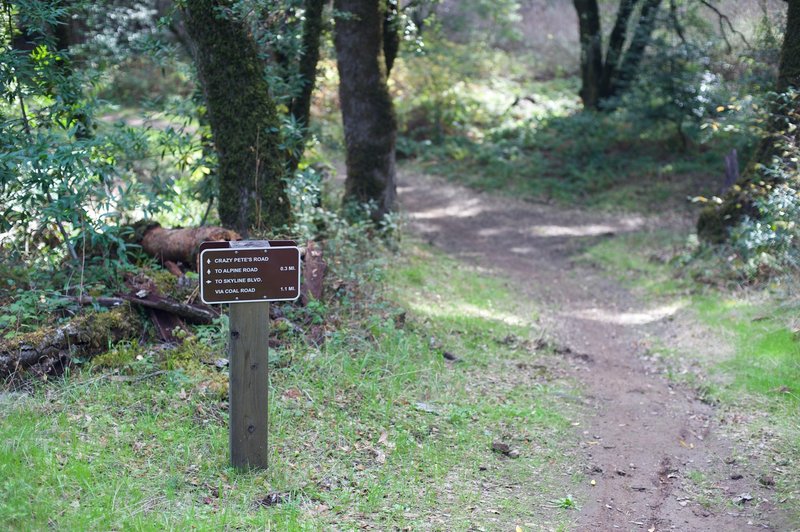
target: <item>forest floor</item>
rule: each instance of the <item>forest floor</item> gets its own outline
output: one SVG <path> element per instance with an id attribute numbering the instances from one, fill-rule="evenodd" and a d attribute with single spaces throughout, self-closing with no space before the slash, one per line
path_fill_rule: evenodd
<path id="1" fill-rule="evenodd" d="M 729 408 L 717 408 L 695 387 L 673 378 L 659 357 L 653 356 L 654 346 L 670 345 L 689 355 L 683 361 L 682 374 L 704 371 L 693 359 L 705 357 L 716 363 L 734 355 L 730 339 L 699 322 L 687 306 L 685 298 L 642 295 L 585 259 L 587 250 L 603 241 L 634 233 L 646 234 L 670 228 L 687 229 L 688 217 L 667 213 L 649 216 L 601 213 L 484 194 L 444 180 L 406 169 L 399 179 L 399 196 L 413 233 L 460 262 L 466 262 L 506 282 L 520 300 L 536 301 L 540 319 L 529 326 L 544 331 L 569 363 L 570 371 L 583 393 L 586 414 L 580 423 L 574 423 L 585 480 L 576 496 L 580 511 L 570 528 L 578 530 L 791 530 L 799 525 L 781 509 L 764 457 L 754 453 L 745 458 L 735 425 L 746 421 L 749 415 Z"/>

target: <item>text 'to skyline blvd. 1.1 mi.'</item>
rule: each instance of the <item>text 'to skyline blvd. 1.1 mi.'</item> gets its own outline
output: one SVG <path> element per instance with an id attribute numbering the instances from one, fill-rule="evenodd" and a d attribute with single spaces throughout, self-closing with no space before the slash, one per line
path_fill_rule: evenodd
<path id="1" fill-rule="evenodd" d="M 202 302 L 209 304 L 280 301 L 290 301 L 298 298 L 300 294 L 300 250 L 295 246 L 270 246 L 258 247 L 250 246 L 244 243 L 233 243 L 231 248 L 201 249 L 200 258 L 200 294 Z"/>

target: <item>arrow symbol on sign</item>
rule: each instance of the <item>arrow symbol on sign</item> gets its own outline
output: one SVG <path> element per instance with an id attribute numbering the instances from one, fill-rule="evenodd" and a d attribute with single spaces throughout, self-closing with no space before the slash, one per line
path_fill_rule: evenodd
<path id="1" fill-rule="evenodd" d="M 211 272 L 209 268 L 207 271 L 207 274 L 211 274 Z"/>
<path id="2" fill-rule="evenodd" d="M 207 263 L 210 264 L 211 263 L 210 259 L 207 259 Z"/>
<path id="3" fill-rule="evenodd" d="M 206 284 L 211 284 L 211 280 L 208 280 L 207 279 Z"/>

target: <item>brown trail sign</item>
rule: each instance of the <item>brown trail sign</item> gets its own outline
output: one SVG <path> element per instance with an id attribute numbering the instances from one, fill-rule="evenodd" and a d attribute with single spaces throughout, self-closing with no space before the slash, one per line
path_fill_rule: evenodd
<path id="1" fill-rule="evenodd" d="M 267 468 L 268 422 L 268 362 L 269 302 L 294 300 L 300 296 L 300 252 L 294 241 L 225 241 L 221 242 L 204 242 L 199 249 L 200 295 L 202 302 L 209 304 L 233 303 L 229 315 L 229 419 L 231 465 L 239 469 Z"/>
<path id="2" fill-rule="evenodd" d="M 201 300 L 206 304 L 284 301 L 297 299 L 300 294 L 300 252 L 296 246 L 265 247 L 238 246 L 229 248 L 206 249 L 200 248 L 200 272 Z"/>

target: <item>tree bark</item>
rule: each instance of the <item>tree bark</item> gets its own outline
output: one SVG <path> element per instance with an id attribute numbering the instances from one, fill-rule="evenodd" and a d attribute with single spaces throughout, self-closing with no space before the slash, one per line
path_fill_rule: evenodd
<path id="1" fill-rule="evenodd" d="M 621 0 L 613 28 L 609 38 L 609 42 L 604 65 L 600 91 L 603 98 L 606 98 L 611 92 L 611 86 L 613 77 L 617 71 L 621 59 L 623 55 L 623 48 L 627 37 L 629 20 L 636 5 L 638 0 Z"/>
<path id="2" fill-rule="evenodd" d="M 718 244 L 727 241 L 730 235 L 729 230 L 741 222 L 746 215 L 756 219 L 760 215 L 753 202 L 759 195 L 767 193 L 770 187 L 783 180 L 781 173 L 763 172 L 763 166 L 773 166 L 775 157 L 780 157 L 786 146 L 798 146 L 800 129 L 797 117 L 800 116 L 800 99 L 795 98 L 774 106 L 766 135 L 762 138 L 754 155 L 737 184 L 726 192 L 721 205 L 713 205 L 705 208 L 698 217 L 697 230 L 699 238 L 704 241 Z M 800 0 L 788 0 L 787 24 L 782 45 L 776 89 L 780 94 L 791 88 L 800 89 Z M 795 126 L 791 131 L 790 123 Z"/>
<path id="3" fill-rule="evenodd" d="M 400 18 L 398 6 L 398 0 L 386 0 L 386 9 L 383 24 L 383 50 L 386 67 L 387 77 L 389 76 L 398 53 L 400 44 Z"/>
<path id="4" fill-rule="evenodd" d="M 305 306 L 312 300 L 322 300 L 324 284 L 324 277 L 327 270 L 327 263 L 323 257 L 323 252 L 319 245 L 313 241 L 308 241 L 303 259 L 303 277 L 301 283 L 301 304 Z"/>
<path id="5" fill-rule="evenodd" d="M 579 19 L 579 32 L 581 51 L 580 61 L 582 85 L 579 92 L 585 108 L 598 109 L 601 96 L 601 82 L 603 78 L 602 47 L 602 38 L 601 25 L 598 4 L 596 0 L 573 0 Z"/>
<path id="6" fill-rule="evenodd" d="M 196 45 L 195 62 L 207 105 L 207 109 L 219 162 L 219 211 L 221 222 L 246 236 L 251 229 L 263 230 L 283 226 L 291 221 L 291 212 L 285 185 L 284 157 L 280 147 L 279 118 L 266 81 L 254 41 L 244 26 L 224 10 L 230 6 L 230 0 L 193 0 L 186 3 L 185 12 L 186 29 Z"/>
<path id="7" fill-rule="evenodd" d="M 334 0 L 334 8 L 342 14 L 335 21 L 335 44 L 340 82 L 339 90 L 340 102 L 345 134 L 347 175 L 344 202 L 364 203 L 372 201 L 376 204 L 370 213 L 373 220 L 378 221 L 393 208 L 396 197 L 396 170 L 395 166 L 396 118 L 386 82 L 387 73 L 383 52 L 383 8 L 380 0 Z"/>
<path id="8" fill-rule="evenodd" d="M 291 103 L 290 112 L 297 123 L 303 128 L 305 141 L 308 126 L 310 122 L 310 108 L 313 91 L 315 86 L 321 36 L 323 29 L 323 11 L 327 0 L 306 0 L 304 4 L 305 8 L 305 17 L 302 34 L 302 53 L 298 67 L 298 73 L 302 80 L 303 85 L 299 95 Z M 289 160 L 289 175 L 293 174 L 297 167 L 302 156 L 302 152 Z"/>
<path id="9" fill-rule="evenodd" d="M 628 88 L 630 84 L 636 77 L 646 48 L 650 42 L 661 0 L 644 0 L 640 16 L 629 47 L 620 64 L 616 75 L 612 75 L 608 97 L 618 96 Z"/>

